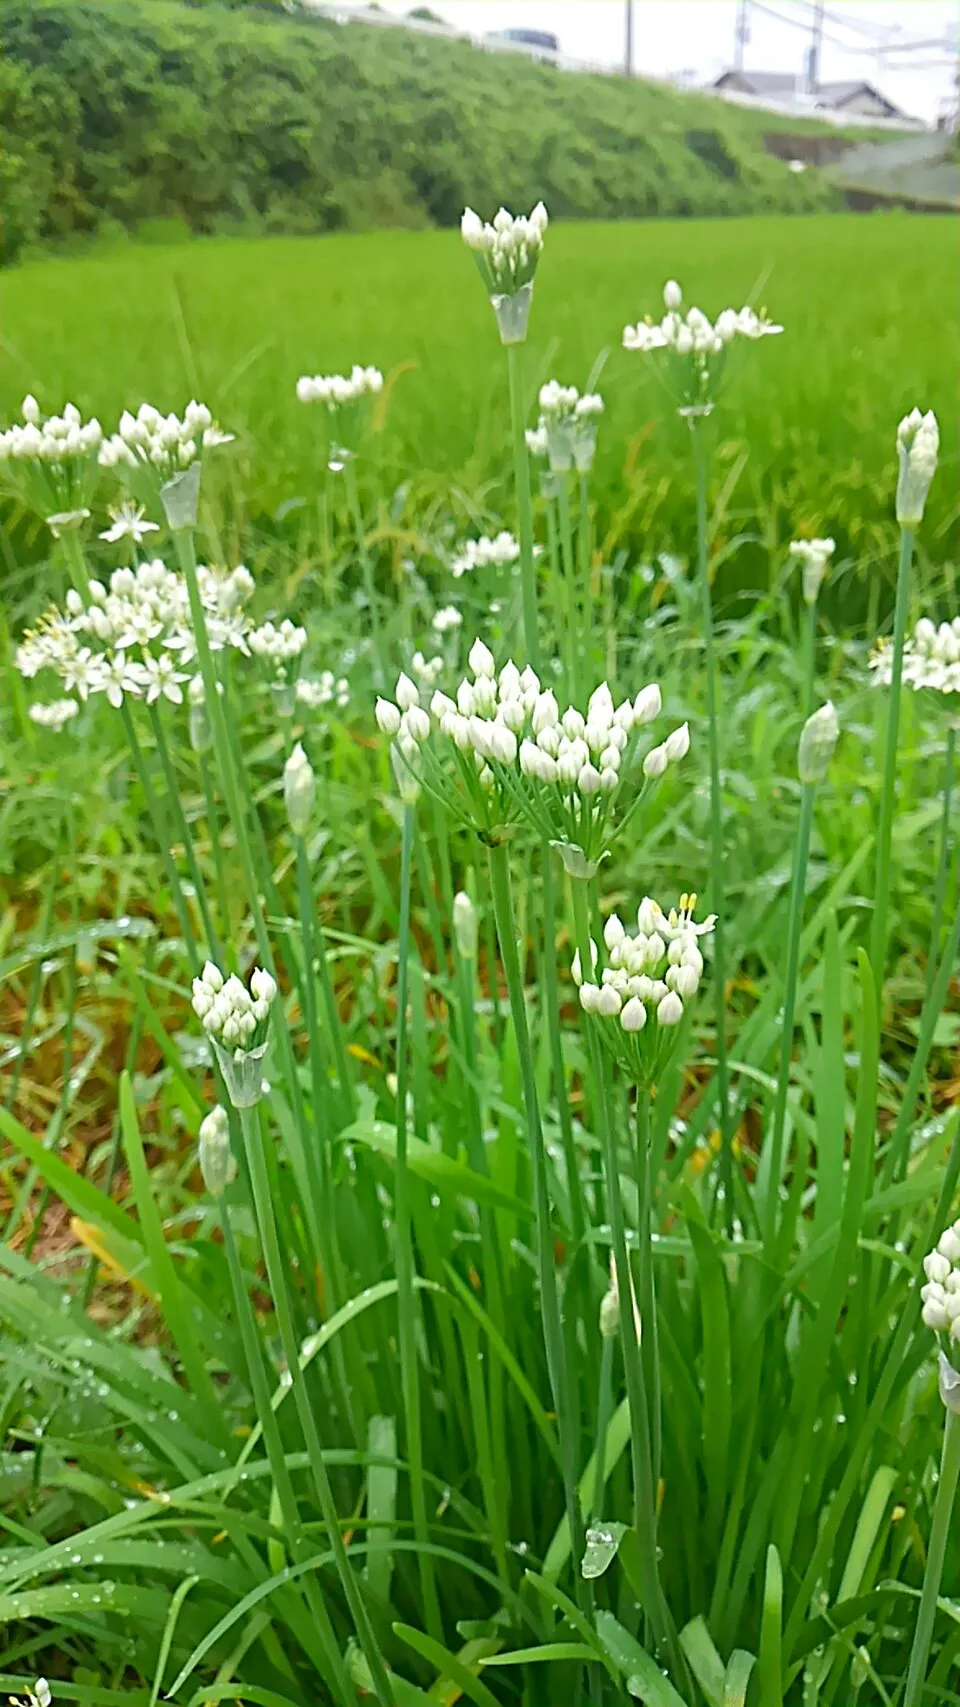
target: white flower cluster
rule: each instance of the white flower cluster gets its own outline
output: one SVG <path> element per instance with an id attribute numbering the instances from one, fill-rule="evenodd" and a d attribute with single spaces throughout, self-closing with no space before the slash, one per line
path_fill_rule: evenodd
<path id="1" fill-rule="evenodd" d="M 278 627 L 269 621 L 247 633 L 247 643 L 251 654 L 273 666 L 279 678 L 285 679 L 289 666 L 299 659 L 307 643 L 307 630 L 293 623 L 291 619 L 285 617 Z"/>
<path id="2" fill-rule="evenodd" d="M 413 655 L 411 662 L 411 668 L 422 691 L 428 691 L 435 687 L 445 667 L 445 663 L 442 655 L 436 655 L 431 658 L 426 658 L 423 652 L 418 650 Z"/>
<path id="3" fill-rule="evenodd" d="M 594 460 L 599 419 L 604 409 L 603 398 L 598 394 L 580 394 L 576 386 L 563 386 L 553 379 L 541 387 L 539 394 L 540 415 L 537 427 L 526 432 L 527 447 L 533 455 L 548 457 L 551 475 L 564 474 L 573 469 L 581 473 L 589 472 Z"/>
<path id="4" fill-rule="evenodd" d="M 896 441 L 899 463 L 899 473 L 896 497 L 896 516 L 902 527 L 915 528 L 922 521 L 926 500 L 937 466 L 939 451 L 939 429 L 936 417 L 932 411 L 922 412 L 916 407 L 899 424 Z"/>
<path id="5" fill-rule="evenodd" d="M 95 579 L 89 582 L 89 600 L 73 589 L 67 594 L 64 613 L 52 607 L 35 630 L 28 632 L 16 653 L 16 667 L 27 680 L 49 667 L 57 674 L 68 693 L 77 693 L 81 699 L 103 692 L 113 706 L 120 707 L 126 694 L 152 703 L 161 696 L 179 705 L 187 675 L 178 667 L 195 658 L 196 646 L 185 579 L 158 560 L 113 571 L 107 585 Z M 253 579 L 242 564 L 225 575 L 202 564 L 196 572 L 211 646 L 216 651 L 228 646 L 247 652 L 249 624 L 243 608 L 253 590 Z"/>
<path id="6" fill-rule="evenodd" d="M 68 698 L 46 703 L 33 703 L 29 709 L 29 715 L 32 721 L 39 726 L 58 732 L 78 714 L 79 707 L 76 701 Z"/>
<path id="7" fill-rule="evenodd" d="M 96 478 L 98 454 L 103 440 L 103 429 L 95 417 L 85 422 L 75 404 L 67 402 L 61 415 L 42 416 L 37 400 L 29 394 L 21 405 L 23 425 L 16 423 L 0 434 L 0 472 L 6 469 L 7 476 L 27 506 L 50 523 L 54 532 L 87 518 L 87 503 Z"/>
<path id="8" fill-rule="evenodd" d="M 84 422 L 77 407 L 69 401 L 64 407 L 63 414 L 42 418 L 37 400 L 28 395 L 22 403 L 23 427 L 16 423 L 0 434 L 0 461 L 38 461 L 53 465 L 65 464 L 73 460 L 85 460 L 100 447 L 103 437 L 102 427 L 96 417 Z"/>
<path id="9" fill-rule="evenodd" d="M 50 1686 L 45 1677 L 39 1677 L 32 1689 L 28 1689 L 25 1703 L 14 1696 L 9 1698 L 9 1707 L 51 1707 L 52 1697 Z"/>
<path id="10" fill-rule="evenodd" d="M 607 1041 L 619 1056 L 641 1079 L 660 1059 L 662 1038 L 654 1034 L 652 1050 L 640 1047 L 640 1036 L 653 1018 L 659 1031 L 677 1026 L 684 1015 L 684 1004 L 696 995 L 705 966 L 698 939 L 713 932 L 717 916 L 711 915 L 699 924 L 693 921 L 697 895 L 683 894 L 678 907 L 666 915 L 656 901 L 646 896 L 637 912 L 637 934 L 630 936 L 616 913 L 608 916 L 603 930 L 604 954 L 594 941 L 590 946 L 592 965 L 589 979 L 583 978 L 579 950 L 574 956 L 571 969 L 583 1012 L 618 1023 L 608 1032 Z M 596 972 L 605 958 L 598 980 Z"/>
<path id="11" fill-rule="evenodd" d="M 517 562 L 519 555 L 519 543 L 508 530 L 503 530 L 494 537 L 482 536 L 478 539 L 466 541 L 451 563 L 451 571 L 454 578 L 459 580 L 466 573 L 493 565 L 504 566 Z"/>
<path id="12" fill-rule="evenodd" d="M 99 461 L 102 467 L 147 470 L 162 483 L 191 465 L 204 450 L 232 442 L 234 436 L 223 432 L 214 421 L 209 408 L 204 404 L 192 399 L 187 405 L 182 418 L 173 413 L 164 415 L 151 404 L 143 403 L 135 415 L 125 409 L 120 419 L 117 432 L 104 440 L 100 448 Z"/>
<path id="13" fill-rule="evenodd" d="M 466 207 L 461 220 L 461 231 L 464 243 L 474 253 L 490 294 L 511 296 L 533 280 L 548 223 L 547 207 L 540 200 L 527 217 L 513 215 L 501 206 L 491 223 L 484 223 L 472 209 Z"/>
<path id="14" fill-rule="evenodd" d="M 921 1289 L 923 1323 L 936 1333 L 948 1333 L 953 1341 L 960 1342 L 960 1219 L 941 1235 L 935 1249 L 926 1256 L 923 1265 L 927 1281 Z"/>
<path id="15" fill-rule="evenodd" d="M 834 538 L 828 537 L 823 539 L 793 540 L 789 546 L 790 559 L 801 565 L 803 598 L 808 605 L 815 604 L 830 560 L 835 550 Z"/>
<path id="16" fill-rule="evenodd" d="M 214 963 L 207 960 L 200 976 L 194 978 L 192 988 L 192 1007 L 207 1034 L 223 1046 L 244 1051 L 255 1049 L 265 1038 L 270 1008 L 277 992 L 277 986 L 271 975 L 261 968 L 254 968 L 247 988 L 235 974 L 226 978 Z"/>
<path id="17" fill-rule="evenodd" d="M 902 681 L 916 691 L 926 690 L 947 695 L 960 693 L 960 616 L 949 622 L 942 622 L 938 625 L 928 618 L 920 619 L 911 638 L 904 645 Z M 871 656 L 869 663 L 878 685 L 889 686 L 892 680 L 892 644 L 884 638 Z"/>
<path id="18" fill-rule="evenodd" d="M 350 696 L 349 681 L 343 677 L 336 677 L 331 670 L 323 670 L 317 679 L 300 679 L 296 685 L 296 701 L 312 711 L 330 705 L 335 705 L 337 709 L 343 709 L 348 705 Z"/>
<path id="19" fill-rule="evenodd" d="M 783 332 L 783 328 L 747 305 L 740 310 L 724 309 L 713 323 L 698 307 L 691 307 L 685 314 L 681 313 L 682 293 L 679 285 L 671 279 L 665 287 L 663 295 L 666 312 L 659 324 L 649 319 L 624 327 L 622 340 L 624 349 L 644 353 L 667 348 L 679 361 L 675 374 L 682 404 L 686 409 L 706 412 L 712 404 L 712 392 L 719 377 L 721 365 L 717 360 L 737 338 L 753 341 Z"/>
<path id="20" fill-rule="evenodd" d="M 447 606 L 439 609 L 435 612 L 431 622 L 431 626 L 435 633 L 441 636 L 459 629 L 463 620 L 461 612 L 455 606 Z"/>
<path id="21" fill-rule="evenodd" d="M 606 835 L 614 795 L 634 765 L 637 732 L 661 712 L 661 694 L 655 683 L 616 706 L 608 684 L 602 683 L 591 695 L 585 715 L 572 705 L 562 712 L 554 695 L 529 666 L 522 671 L 510 660 L 498 672 L 491 651 L 478 638 L 469 654 L 470 675 L 459 682 L 454 698 L 436 689 L 426 711 L 415 683 L 405 674 L 397 680 L 396 703 L 380 698 L 375 708 L 379 728 L 392 739 L 396 763 L 420 785 L 439 795 L 464 822 L 484 830 L 525 817 L 547 838 L 574 849 L 588 860 L 594 857 Z M 686 723 L 643 757 L 642 774 L 648 781 L 661 777 L 670 763 L 683 757 L 690 747 Z M 633 789 L 631 811 L 640 804 L 641 790 Z M 462 782 L 467 798 L 455 786 Z"/>
<path id="22" fill-rule="evenodd" d="M 303 375 L 297 380 L 296 395 L 301 403 L 322 402 L 332 411 L 357 402 L 366 396 L 376 396 L 383 388 L 383 373 L 375 367 L 355 364 L 349 375 L 336 374 L 309 376 Z"/>

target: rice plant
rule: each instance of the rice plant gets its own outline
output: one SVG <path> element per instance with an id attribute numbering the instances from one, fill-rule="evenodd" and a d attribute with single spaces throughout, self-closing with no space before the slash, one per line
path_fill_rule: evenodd
<path id="1" fill-rule="evenodd" d="M 357 1702 L 779 1707 L 953 1700 L 958 1656 L 951 1523 L 960 1460 L 958 1118 L 952 1077 L 960 881 L 950 819 L 960 687 L 960 618 L 937 602 L 911 627 L 913 561 L 940 452 L 935 416 L 915 410 L 890 431 L 890 499 L 901 537 L 893 631 L 850 644 L 828 627 L 818 600 L 836 543 L 797 532 L 769 593 L 732 615 L 716 597 L 724 491 L 713 451 L 729 397 L 789 330 L 750 305 L 706 315 L 668 280 L 663 310 L 626 326 L 638 425 L 655 386 L 686 432 L 697 497 L 682 551 L 654 569 L 604 559 L 590 481 L 607 420 L 601 368 L 531 390 L 523 354 L 551 232 L 542 202 L 528 217 L 463 215 L 508 378 L 512 504 L 492 532 L 463 537 L 449 520 L 440 571 L 411 562 L 398 597 L 370 435 L 391 385 L 373 365 L 298 382 L 316 472 L 318 537 L 312 564 L 250 570 L 224 549 L 233 438 L 195 398 L 177 416 L 143 404 L 108 433 L 69 404 L 50 417 L 31 396 L 0 440 L 0 474 L 21 512 L 50 539 L 42 609 L 6 662 L 9 837 L 24 899 L 3 939 L 6 1239 L 0 1262 L 4 1447 L 0 1612 L 5 1687 L 31 1702 Z M 332 566 L 342 603 L 320 596 Z"/>

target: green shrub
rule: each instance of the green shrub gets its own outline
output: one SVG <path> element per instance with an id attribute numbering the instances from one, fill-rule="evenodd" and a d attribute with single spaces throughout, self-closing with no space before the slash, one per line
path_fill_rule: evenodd
<path id="1" fill-rule="evenodd" d="M 28 245 L 59 243 L 72 235 L 93 233 L 108 219 L 137 234 L 159 232 L 158 220 L 203 235 L 234 228 L 305 233 L 383 225 L 455 224 L 466 202 L 492 214 L 494 197 L 527 208 L 543 195 L 552 213 L 569 218 L 717 215 L 763 208 L 800 212 L 833 205 L 837 193 L 811 173 L 799 179 L 765 149 L 759 117 L 698 96 L 606 76 L 559 74 L 554 67 L 404 30 L 338 25 L 324 17 L 221 4 L 183 5 L 174 0 L 0 0 L 4 61 L 0 71 L 1 183 L 5 213 L 0 259 L 10 261 Z"/>

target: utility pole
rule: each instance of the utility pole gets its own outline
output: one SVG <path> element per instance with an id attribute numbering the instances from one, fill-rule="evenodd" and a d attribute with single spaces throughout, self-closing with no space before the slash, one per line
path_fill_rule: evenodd
<path id="1" fill-rule="evenodd" d="M 744 55 L 745 45 L 749 38 L 749 28 L 747 8 L 749 0 L 738 0 L 735 35 L 734 69 L 742 72 L 744 65 Z"/>
<path id="2" fill-rule="evenodd" d="M 815 0 L 811 42 L 807 58 L 807 81 L 808 91 L 812 94 L 818 90 L 820 75 L 820 58 L 822 43 L 824 18 L 825 0 Z"/>
<path id="3" fill-rule="evenodd" d="M 629 78 L 633 76 L 633 7 L 632 0 L 626 0 L 625 15 L 625 56 L 624 69 L 625 75 Z"/>

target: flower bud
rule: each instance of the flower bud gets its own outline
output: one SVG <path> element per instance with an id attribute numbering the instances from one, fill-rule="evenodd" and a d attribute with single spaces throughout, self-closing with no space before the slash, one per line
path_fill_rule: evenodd
<path id="1" fill-rule="evenodd" d="M 664 745 L 667 757 L 670 762 L 674 762 L 684 758 L 689 751 L 690 745 L 689 725 L 685 723 L 675 730 L 668 736 Z"/>
<path id="2" fill-rule="evenodd" d="M 377 698 L 375 710 L 376 722 L 381 732 L 389 736 L 395 736 L 400 729 L 401 714 L 399 708 L 392 702 L 382 697 Z"/>
<path id="3" fill-rule="evenodd" d="M 663 776 L 668 768 L 669 758 L 665 744 L 663 744 L 650 750 L 645 757 L 643 765 L 644 776 L 649 779 L 656 780 Z"/>
<path id="4" fill-rule="evenodd" d="M 298 837 L 304 836 L 309 828 L 316 802 L 316 777 L 302 745 L 298 742 L 293 749 L 284 767 L 284 797 L 288 820 L 292 833 Z"/>
<path id="5" fill-rule="evenodd" d="M 682 291 L 678 282 L 671 279 L 665 284 L 663 292 L 663 300 L 666 308 L 671 311 L 676 311 L 682 303 Z"/>
<path id="6" fill-rule="evenodd" d="M 678 1024 L 683 1016 L 683 1007 L 682 1000 L 675 992 L 671 991 L 660 999 L 657 1009 L 657 1019 L 662 1026 L 672 1026 Z"/>
<path id="7" fill-rule="evenodd" d="M 619 1331 L 620 1319 L 620 1309 L 618 1293 L 615 1286 L 611 1286 L 602 1299 L 599 1312 L 599 1328 L 601 1336 L 606 1339 L 613 1339 Z"/>
<path id="8" fill-rule="evenodd" d="M 199 1127 L 198 1150 L 198 1159 L 205 1187 L 212 1197 L 219 1199 L 236 1176 L 236 1164 L 231 1151 L 228 1118 L 225 1110 L 218 1104 L 204 1119 Z"/>
<path id="9" fill-rule="evenodd" d="M 839 723 L 833 703 L 829 701 L 809 717 L 802 730 L 798 750 L 798 771 L 801 782 L 808 786 L 818 783 L 825 777 L 834 753 L 839 735 Z"/>
<path id="10" fill-rule="evenodd" d="M 454 896 L 453 905 L 453 930 L 459 954 L 466 960 L 476 960 L 478 940 L 478 925 L 477 912 L 473 902 L 467 892 L 461 891 Z"/>
<path id="11" fill-rule="evenodd" d="M 897 447 L 899 459 L 899 474 L 896 498 L 896 516 L 901 528 L 915 529 L 922 520 L 927 496 L 937 465 L 939 446 L 938 423 L 932 410 L 923 415 L 915 408 L 900 424 L 897 435 Z"/>

